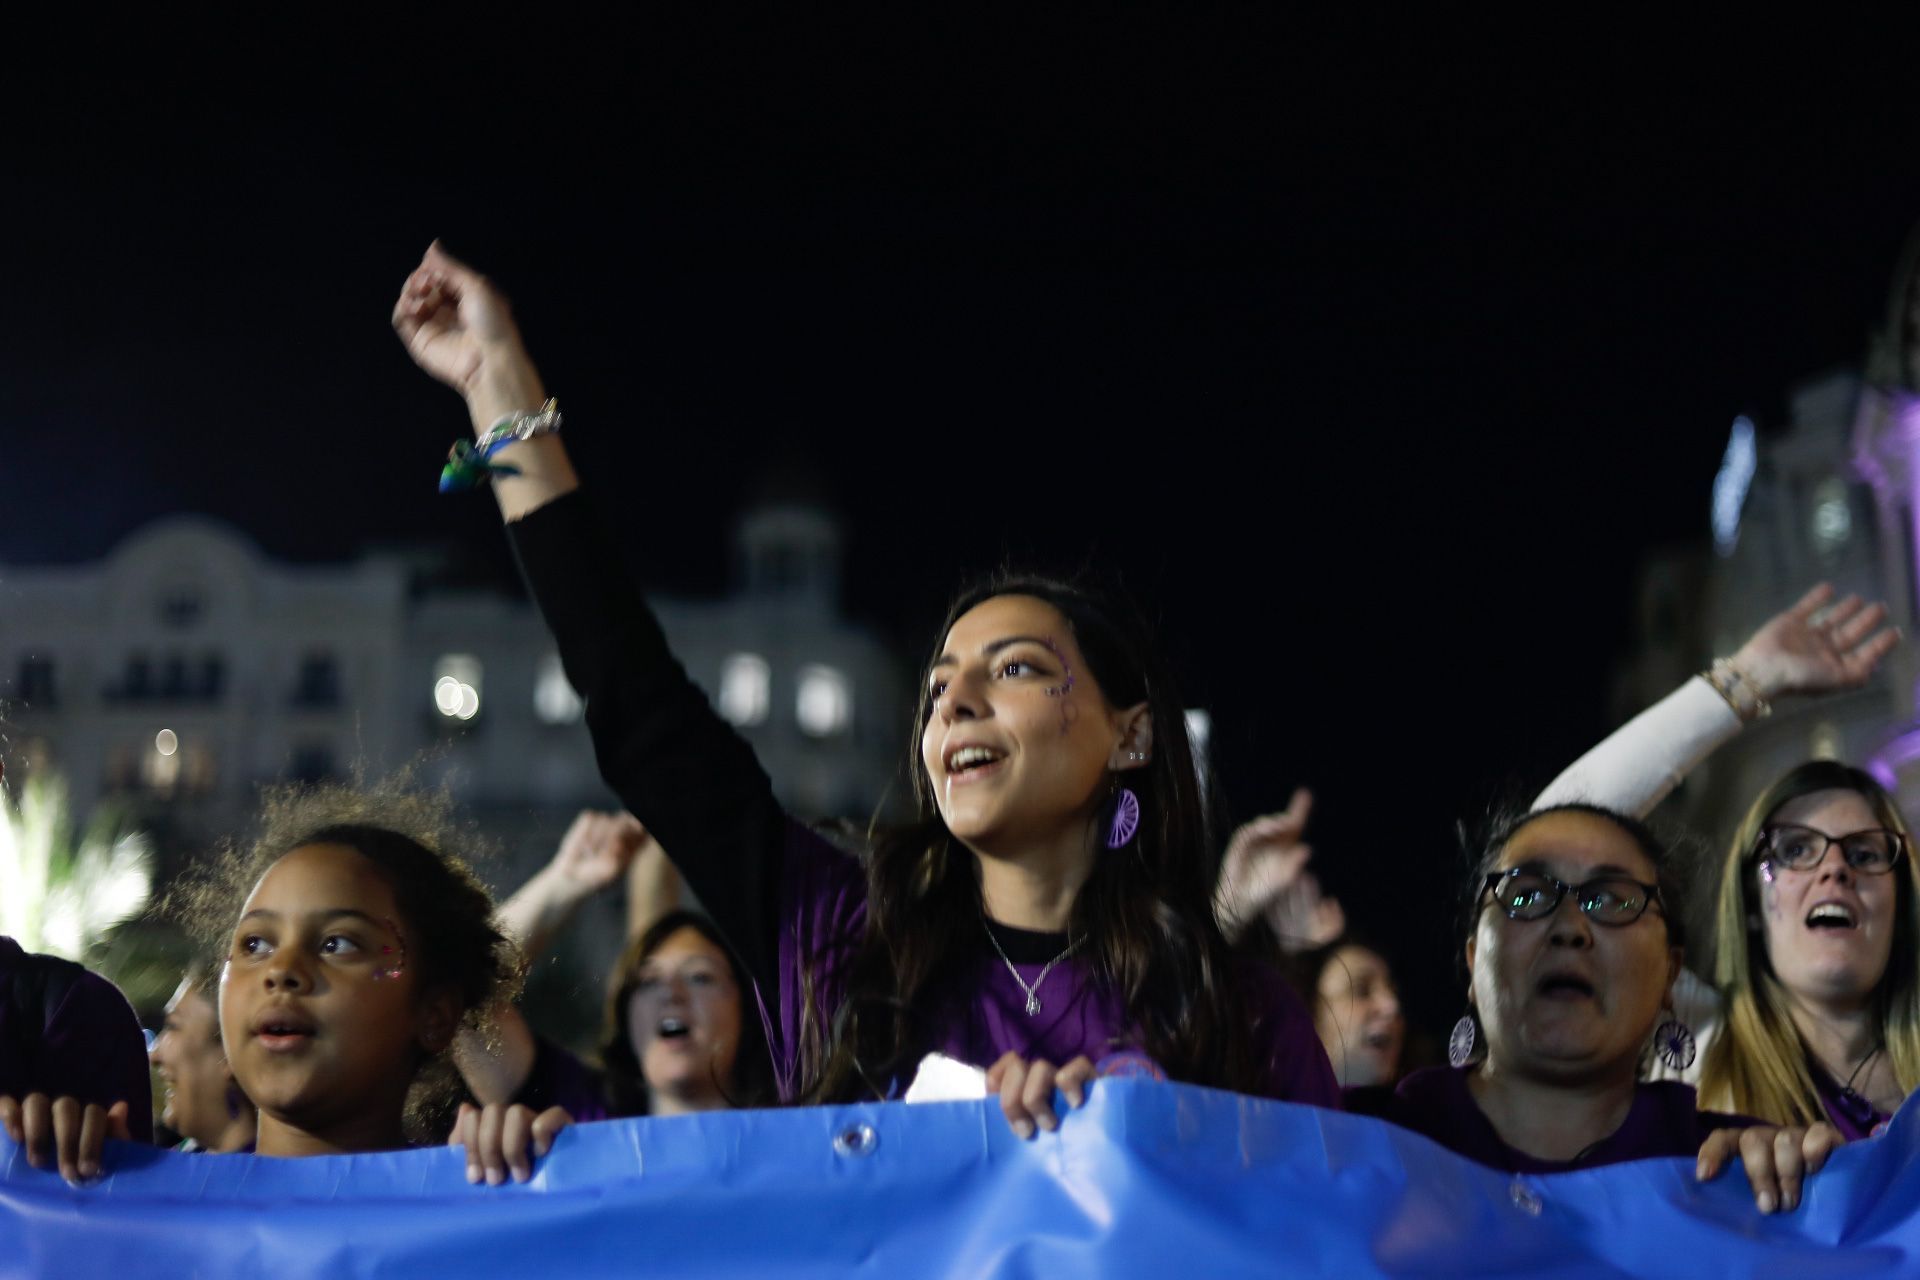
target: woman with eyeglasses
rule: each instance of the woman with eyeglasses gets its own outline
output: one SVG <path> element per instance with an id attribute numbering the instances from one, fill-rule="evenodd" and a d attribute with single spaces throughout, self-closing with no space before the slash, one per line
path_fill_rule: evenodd
<path id="1" fill-rule="evenodd" d="M 1804 1175 L 1816 1171 L 1842 1139 L 1830 1126 L 1773 1128 L 1742 1116 L 1697 1110 L 1692 1088 L 1674 1081 L 1641 1081 L 1639 1063 L 1650 1041 L 1673 1053 L 1670 993 L 1683 961 L 1682 909 L 1670 855 L 1640 821 L 1592 806 L 1569 805 L 1500 820 L 1474 859 L 1464 897 L 1464 958 L 1470 981 L 1470 1013 L 1455 1030 L 1452 1065 L 1413 1072 L 1394 1091 L 1352 1090 L 1348 1106 L 1396 1122 L 1480 1163 L 1511 1172 L 1562 1172 L 1652 1157 L 1695 1156 L 1697 1177 L 1710 1180 L 1738 1155 L 1762 1212 L 1795 1207 Z"/>
<path id="2" fill-rule="evenodd" d="M 1908 829 L 1893 799 L 1866 772 L 1834 762 L 1814 761 L 1794 769 L 1755 799 L 1726 854 L 1716 904 L 1713 979 L 1725 1002 L 1724 1025 L 1704 1054 L 1700 1093 L 1711 1103 L 1794 1124 L 1825 1118 L 1850 1139 L 1868 1136 L 1882 1128 L 1920 1079 L 1920 903 Z"/>
<path id="3" fill-rule="evenodd" d="M 1877 1132 L 1920 1080 L 1920 919 L 1909 831 L 1894 800 L 1868 773 L 1833 762 L 1814 761 L 1794 768 L 1754 800 L 1726 852 L 1717 886 L 1711 975 L 1716 991 L 1683 974 L 1680 1005 L 1705 1050 L 1654 1072 L 1698 1080 L 1701 1102 L 1790 1125 L 1826 1119 L 1851 1140 Z M 1824 583 L 1764 626 L 1737 652 L 1636 718 L 1569 768 L 1535 802 L 1541 807 L 1579 798 L 1645 815 L 1692 770 L 1784 694 L 1820 695 L 1862 686 L 1900 637 L 1884 625 L 1886 610 L 1851 596 L 1836 603 Z"/>

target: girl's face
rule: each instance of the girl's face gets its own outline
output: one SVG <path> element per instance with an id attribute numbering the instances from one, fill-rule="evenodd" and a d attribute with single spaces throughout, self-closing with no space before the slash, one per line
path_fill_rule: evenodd
<path id="1" fill-rule="evenodd" d="M 1086 668 L 1064 616 L 1051 605 L 1033 596 L 1011 595 L 989 598 L 956 620 L 928 677 L 934 701 L 921 738 L 922 761 L 947 828 L 972 847 L 1054 836 L 1069 826 L 1085 827 L 1105 795 L 1108 770 L 1125 766 L 1128 721 L 1144 716 L 1144 705 L 1128 710 L 1111 709 Z"/>
<path id="2" fill-rule="evenodd" d="M 1535 920 L 1512 920 L 1489 898 L 1485 898 L 1466 949 L 1474 1002 L 1487 1038 L 1491 1064 L 1532 1078 L 1570 1082 L 1633 1073 L 1682 962 L 1679 949 L 1670 945 L 1662 907 L 1650 905 L 1632 923 L 1611 925 L 1595 922 L 1579 909 L 1576 892 L 1568 892 L 1549 915 Z M 1526 868 L 1575 886 L 1603 877 L 1623 877 L 1649 885 L 1657 881 L 1656 869 L 1629 834 L 1605 818 L 1578 812 L 1555 812 L 1526 824 L 1509 840 L 1496 869 Z"/>
<path id="3" fill-rule="evenodd" d="M 183 982 L 165 1008 L 164 1023 L 150 1053 L 150 1062 L 163 1083 L 164 1105 L 160 1118 L 169 1128 L 210 1148 L 217 1143 L 233 1119 L 227 1110 L 231 1080 L 221 1042 L 217 1014 L 206 991 Z"/>
<path id="4" fill-rule="evenodd" d="M 233 1075 L 264 1115 L 312 1134 L 390 1115 L 395 1126 L 420 1060 L 449 1043 L 459 1013 L 450 994 L 422 1001 L 392 887 L 384 873 L 360 853 L 344 845 L 318 844 L 296 848 L 269 868 L 244 905 L 221 982 L 220 1021 Z"/>
<path id="5" fill-rule="evenodd" d="M 1316 992 L 1316 1026 L 1342 1087 L 1388 1084 L 1394 1079 L 1402 1047 L 1405 1026 L 1390 971 L 1383 957 L 1365 947 L 1350 945 L 1338 948 L 1321 969 Z"/>
<path id="6" fill-rule="evenodd" d="M 1864 874 L 1849 867 L 1839 847 L 1834 846 L 1811 868 L 1796 871 L 1765 860 L 1748 873 L 1756 877 L 1763 946 L 1774 973 L 1789 991 L 1806 1000 L 1856 1004 L 1871 995 L 1886 973 L 1894 932 L 1899 877 L 1909 873 L 1898 863 L 1886 874 Z M 1794 825 L 1836 837 L 1885 826 L 1865 797 L 1854 791 L 1834 789 L 1811 793 L 1786 802 L 1773 812 L 1767 826 Z"/>
<path id="7" fill-rule="evenodd" d="M 699 1106 L 727 1106 L 725 1091 L 731 1080 L 741 1031 L 741 998 L 725 953 L 696 929 L 686 926 L 670 934 L 640 965 L 627 1007 L 630 1042 L 644 1079 L 653 1095 Z"/>

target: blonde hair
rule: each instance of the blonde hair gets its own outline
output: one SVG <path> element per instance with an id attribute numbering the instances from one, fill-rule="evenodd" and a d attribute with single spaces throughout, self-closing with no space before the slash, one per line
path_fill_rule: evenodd
<path id="1" fill-rule="evenodd" d="M 1827 1118 L 1810 1069 L 1807 1050 L 1791 1018 L 1789 994 L 1771 967 L 1760 939 L 1758 887 L 1752 858 L 1767 824 L 1782 804 L 1827 789 L 1850 791 L 1862 796 L 1883 826 L 1900 834 L 1908 854 L 1889 874 L 1896 877 L 1894 932 L 1887 968 L 1874 987 L 1875 1012 L 1881 1037 L 1903 1093 L 1920 1084 L 1920 869 L 1915 866 L 1911 833 L 1891 795 L 1865 771 L 1829 761 L 1812 761 L 1792 769 L 1756 798 L 1739 826 L 1724 861 L 1714 909 L 1713 980 L 1726 1002 L 1724 1026 L 1708 1047 L 1702 1067 L 1699 1100 L 1701 1107 L 1749 1115 L 1776 1124 L 1809 1125 Z"/>

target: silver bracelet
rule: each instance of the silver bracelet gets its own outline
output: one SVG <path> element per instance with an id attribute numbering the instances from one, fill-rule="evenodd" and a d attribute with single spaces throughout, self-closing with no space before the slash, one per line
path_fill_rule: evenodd
<path id="1" fill-rule="evenodd" d="M 525 441 L 535 437 L 558 433 L 563 420 L 555 399 L 550 397 L 537 412 L 520 411 L 501 417 L 474 446 L 483 457 L 507 443 Z"/>

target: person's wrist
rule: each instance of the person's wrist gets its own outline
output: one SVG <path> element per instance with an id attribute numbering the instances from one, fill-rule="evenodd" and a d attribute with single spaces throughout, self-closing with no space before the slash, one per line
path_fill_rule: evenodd
<path id="1" fill-rule="evenodd" d="M 1771 702 L 1788 691 L 1785 680 L 1774 664 L 1764 655 L 1754 653 L 1744 646 L 1729 659 L 1732 666 L 1764 701 Z"/>
<path id="2" fill-rule="evenodd" d="M 1743 723 L 1749 723 L 1772 714 L 1771 697 L 1765 684 L 1740 662 L 1740 654 L 1732 659 L 1716 659 L 1702 676 L 1726 702 Z"/>
<path id="3" fill-rule="evenodd" d="M 483 434 L 502 418 L 520 412 L 533 413 L 548 399 L 543 384 L 531 361 L 517 342 L 500 344 L 484 353 L 481 370 L 467 392 L 466 399 L 476 437 Z"/>

